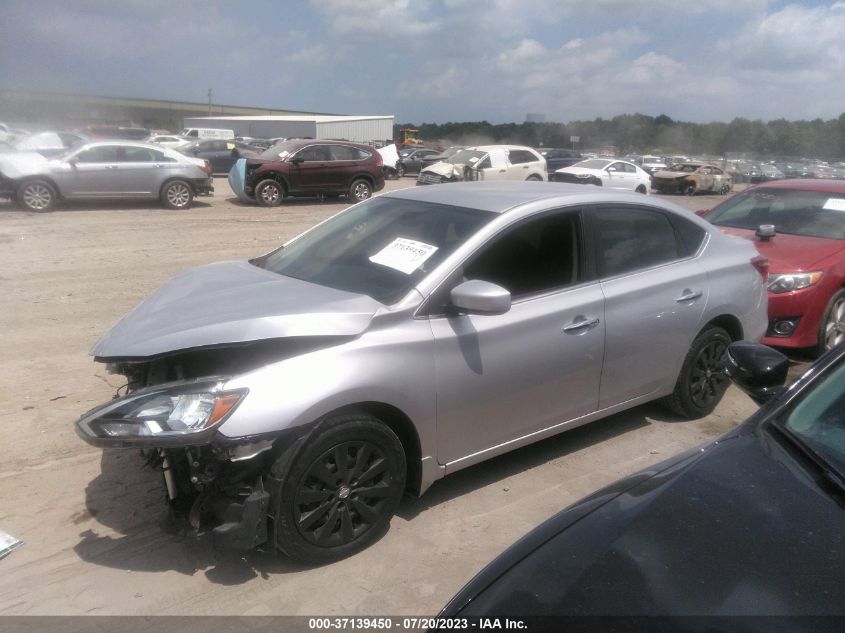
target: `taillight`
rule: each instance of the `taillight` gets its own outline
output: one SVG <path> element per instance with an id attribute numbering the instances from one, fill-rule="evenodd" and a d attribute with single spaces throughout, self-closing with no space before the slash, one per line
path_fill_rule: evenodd
<path id="1" fill-rule="evenodd" d="M 382 155 L 380 153 L 376 153 L 377 168 L 378 167 L 383 167 L 383 163 L 384 164 Z"/>
<path id="2" fill-rule="evenodd" d="M 204 164 L 201 168 L 201 170 L 210 176 L 212 174 L 212 170 L 210 161 L 206 160 L 205 159 Z"/>
<path id="3" fill-rule="evenodd" d="M 768 280 L 769 268 L 769 263 L 767 258 L 763 256 L 759 255 L 752 258 L 751 261 L 752 266 L 756 269 L 761 276 L 761 277 L 765 286 Z"/>

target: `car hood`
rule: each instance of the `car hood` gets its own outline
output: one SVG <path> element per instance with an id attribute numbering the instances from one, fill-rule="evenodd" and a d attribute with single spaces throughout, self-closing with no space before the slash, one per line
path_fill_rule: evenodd
<path id="1" fill-rule="evenodd" d="M 584 176 L 596 176 L 600 177 L 603 173 L 602 170 L 578 167 L 567 167 L 556 170 L 556 173 L 565 173 Z"/>
<path id="2" fill-rule="evenodd" d="M 700 458 L 685 460 L 643 480 L 573 523 L 564 520 L 556 535 L 530 551 L 465 606 L 464 615 L 499 613 L 514 615 L 735 615 L 758 614 L 784 615 L 845 613 L 845 583 L 838 582 L 845 560 L 845 533 L 842 529 L 842 510 L 768 433 L 752 432 L 747 424 L 744 433 L 733 433 L 706 449 Z"/>
<path id="3" fill-rule="evenodd" d="M 653 174 L 653 178 L 668 179 L 679 179 L 684 178 L 693 174 L 695 172 L 676 172 L 660 169 Z"/>
<path id="4" fill-rule="evenodd" d="M 433 173 L 441 176 L 445 176 L 449 177 L 463 175 L 464 164 L 455 164 L 444 162 L 438 162 L 426 167 L 422 171 L 429 173 Z"/>
<path id="5" fill-rule="evenodd" d="M 18 151 L 0 154 L 0 174 L 10 179 L 17 179 L 33 175 L 42 175 L 50 171 L 50 167 L 49 160 L 39 153 L 32 151 Z"/>
<path id="6" fill-rule="evenodd" d="M 290 337 L 319 336 L 353 336 L 364 332 L 381 304 L 369 297 L 334 289 L 279 275 L 244 261 L 232 261 L 208 265 L 186 271 L 165 284 L 125 316 L 95 344 L 90 353 L 98 358 L 127 358 L 150 357 L 185 349 Z"/>
<path id="7" fill-rule="evenodd" d="M 738 236 L 755 242 L 756 247 L 760 254 L 768 258 L 770 273 L 779 273 L 804 271 L 809 272 L 814 269 L 824 260 L 834 255 L 845 251 L 845 241 L 825 238 L 811 237 L 783 234 L 778 234 L 772 239 L 768 241 L 758 241 L 753 230 L 721 226 L 716 226 L 722 233 Z"/>

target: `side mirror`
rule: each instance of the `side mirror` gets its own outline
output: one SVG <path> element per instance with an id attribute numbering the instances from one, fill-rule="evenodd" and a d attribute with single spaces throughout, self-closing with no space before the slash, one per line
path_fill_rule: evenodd
<path id="1" fill-rule="evenodd" d="M 295 165 L 298 165 L 304 162 L 304 158 L 300 156 L 295 156 L 291 158 L 290 162 Z"/>
<path id="2" fill-rule="evenodd" d="M 607 170 L 609 172 L 615 172 L 618 170 L 614 167 L 608 167 Z"/>
<path id="3" fill-rule="evenodd" d="M 451 290 L 450 297 L 453 306 L 464 312 L 472 314 L 496 315 L 508 312 L 511 306 L 511 295 L 509 291 L 498 285 L 482 280 L 470 280 L 462 283 Z"/>
<path id="4" fill-rule="evenodd" d="M 738 341 L 728 346 L 725 371 L 731 380 L 757 403 L 761 405 L 776 396 L 782 390 L 786 380 L 789 367 L 789 359 L 782 353 L 762 344 L 748 341 Z"/>
<path id="5" fill-rule="evenodd" d="M 709 214 L 710 210 L 711 209 L 699 209 L 694 212 L 697 216 L 701 217 L 705 217 Z"/>
<path id="6" fill-rule="evenodd" d="M 69 158 L 67 162 L 71 167 L 76 168 L 78 161 L 78 156 L 74 156 L 70 158 Z"/>

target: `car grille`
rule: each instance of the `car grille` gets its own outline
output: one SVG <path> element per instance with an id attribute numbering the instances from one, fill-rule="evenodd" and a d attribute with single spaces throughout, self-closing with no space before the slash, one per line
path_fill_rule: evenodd
<path id="1" fill-rule="evenodd" d="M 440 175 L 429 173 L 420 173 L 417 180 L 417 185 L 424 185 L 439 184 L 443 182 L 442 178 Z"/>

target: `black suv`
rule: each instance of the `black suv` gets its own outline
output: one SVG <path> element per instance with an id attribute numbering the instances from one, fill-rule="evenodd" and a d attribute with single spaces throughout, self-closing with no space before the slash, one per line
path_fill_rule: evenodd
<path id="1" fill-rule="evenodd" d="M 354 202 L 366 199 L 384 187 L 383 160 L 380 154 L 371 147 L 347 142 L 306 139 L 298 139 L 280 142 L 261 153 L 259 157 L 246 159 L 243 191 L 247 197 L 251 197 L 261 206 L 278 206 L 286 196 L 317 196 L 346 194 Z"/>
<path id="2" fill-rule="evenodd" d="M 571 166 L 583 160 L 583 156 L 579 151 L 570 149 L 550 148 L 538 148 L 537 150 L 542 156 L 546 158 L 547 171 L 550 175 L 559 169 Z"/>

